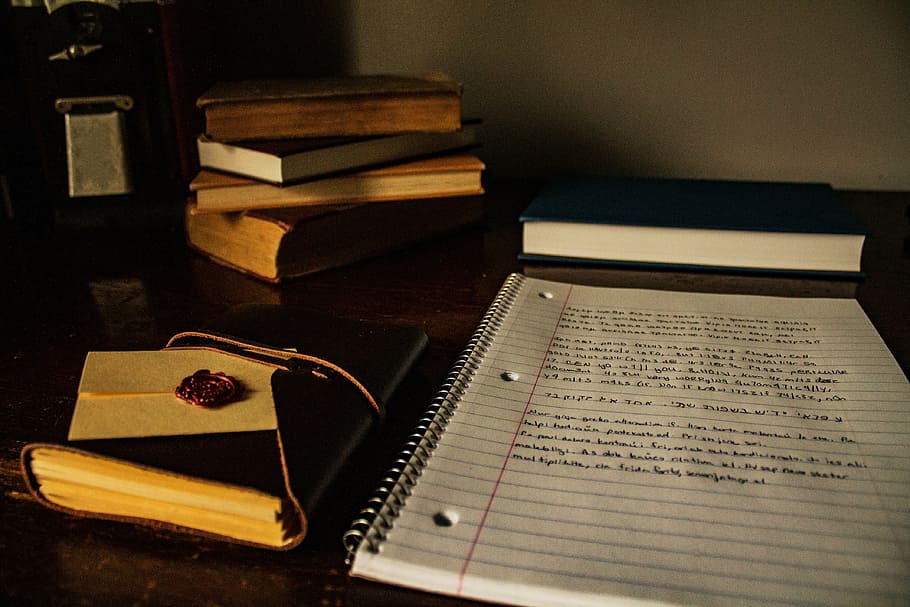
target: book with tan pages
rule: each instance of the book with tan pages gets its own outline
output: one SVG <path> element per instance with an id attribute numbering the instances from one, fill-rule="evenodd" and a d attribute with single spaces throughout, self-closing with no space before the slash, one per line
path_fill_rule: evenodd
<path id="1" fill-rule="evenodd" d="M 321 206 L 302 206 L 268 209 L 254 209 L 232 213 L 215 213 L 197 212 L 195 202 L 188 201 L 185 216 L 187 239 L 190 247 L 214 261 L 268 282 L 279 282 L 331 268 L 337 267 L 410 246 L 479 222 L 483 217 L 483 195 L 389 201 Z"/>
<path id="2" fill-rule="evenodd" d="M 897 605 L 910 603 L 910 383 L 855 299 L 757 296 L 598 287 L 536 279 L 517 274 L 508 278 L 401 456 L 345 536 L 353 576 L 438 593 L 499 603 L 534 606 L 649 605 Z"/>
<path id="3" fill-rule="evenodd" d="M 60 442 L 28 444 L 22 451 L 21 464 L 27 487 L 42 504 L 68 514 L 131 523 L 279 550 L 292 549 L 305 539 L 322 499 L 361 444 L 381 425 L 388 401 L 428 341 L 418 328 L 388 326 L 336 318 L 314 311 L 276 305 L 252 304 L 235 308 L 203 330 L 179 333 L 160 351 L 89 352 L 86 358 L 75 406 L 67 428 L 60 427 Z"/>
<path id="4" fill-rule="evenodd" d="M 412 199 L 478 195 L 483 193 L 481 177 L 485 165 L 475 155 L 457 154 L 434 157 L 341 176 L 330 177 L 283 187 L 213 171 L 202 170 L 190 184 L 190 189 L 195 195 L 197 213 L 242 211 L 249 209 L 261 209 L 388 201 Z"/>

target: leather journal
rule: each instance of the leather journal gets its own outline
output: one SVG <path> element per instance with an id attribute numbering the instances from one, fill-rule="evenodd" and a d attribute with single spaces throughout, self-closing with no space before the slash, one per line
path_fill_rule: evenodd
<path id="1" fill-rule="evenodd" d="M 426 335 L 418 328 L 377 325 L 272 305 L 249 305 L 236 308 L 204 330 L 176 334 L 162 350 L 146 352 L 90 352 L 87 356 L 66 441 L 28 444 L 21 453 L 22 471 L 30 491 L 44 505 L 70 514 L 143 524 L 274 549 L 290 549 L 304 540 L 314 508 L 357 448 L 382 421 L 387 401 L 426 345 Z"/>

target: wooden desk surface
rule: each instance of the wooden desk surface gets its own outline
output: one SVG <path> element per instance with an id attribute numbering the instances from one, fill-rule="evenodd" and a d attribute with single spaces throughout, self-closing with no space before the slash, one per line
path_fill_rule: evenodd
<path id="1" fill-rule="evenodd" d="M 0 530 L 0 603 L 7 605 L 391 605 L 460 605 L 466 602 L 348 578 L 340 537 L 473 331 L 506 275 L 513 271 L 607 285 L 769 294 L 857 297 L 906 372 L 910 367 L 910 232 L 906 211 L 910 194 L 843 193 L 872 231 L 864 252 L 865 279 L 859 282 L 632 270 L 574 270 L 544 266 L 522 267 L 516 258 L 521 242 L 516 216 L 535 190 L 534 186 L 517 184 L 490 188 L 486 224 L 402 252 L 302 279 L 281 287 L 265 285 L 189 253 L 179 227 L 103 236 L 76 233 L 50 238 L 4 233 L 0 263 L 4 275 L 0 368 L 0 479 L 3 491 Z M 278 302 L 331 311 L 340 316 L 422 326 L 431 339 L 430 349 L 391 406 L 395 408 L 383 435 L 360 454 L 345 482 L 336 487 L 303 546 L 289 553 L 278 553 L 174 535 L 122 524 L 72 518 L 44 508 L 31 499 L 20 478 L 18 454 L 25 443 L 50 439 L 48 422 L 70 416 L 84 356 L 88 350 L 157 349 L 175 332 L 195 327 L 235 303 Z"/>

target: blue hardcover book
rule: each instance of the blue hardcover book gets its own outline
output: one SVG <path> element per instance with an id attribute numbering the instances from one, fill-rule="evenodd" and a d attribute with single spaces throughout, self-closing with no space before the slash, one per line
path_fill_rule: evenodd
<path id="1" fill-rule="evenodd" d="M 660 265 L 800 273 L 811 272 L 859 274 L 865 230 L 828 184 L 703 180 L 588 177 L 554 182 L 545 187 L 519 217 L 524 226 L 522 259 L 606 263 Z"/>

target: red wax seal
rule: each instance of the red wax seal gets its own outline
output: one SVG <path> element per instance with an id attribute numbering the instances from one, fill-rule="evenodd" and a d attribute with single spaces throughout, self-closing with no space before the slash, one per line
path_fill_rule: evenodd
<path id="1" fill-rule="evenodd" d="M 178 398 L 190 404 L 205 408 L 213 408 L 222 406 L 231 402 L 239 396 L 240 386 L 235 379 L 223 373 L 213 373 L 207 369 L 197 370 L 193 375 L 183 379 L 180 385 L 176 388 L 175 393 Z"/>

